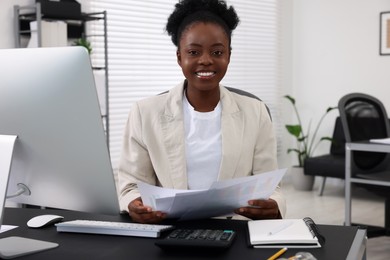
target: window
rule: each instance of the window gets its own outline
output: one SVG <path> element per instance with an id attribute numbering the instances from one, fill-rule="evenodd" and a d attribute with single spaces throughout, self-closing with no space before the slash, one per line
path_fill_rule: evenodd
<path id="1" fill-rule="evenodd" d="M 94 12 L 106 10 L 108 27 L 109 104 L 110 124 L 110 151 L 114 169 L 117 168 L 121 149 L 123 131 L 131 105 L 137 100 L 163 92 L 175 86 L 184 79 L 180 67 L 176 64 L 175 47 L 164 30 L 167 18 L 172 11 L 176 1 L 166 0 L 141 1 L 137 0 L 88 0 L 85 5 L 89 11 Z M 269 107 L 272 114 L 276 114 L 280 92 L 280 48 L 279 43 L 280 33 L 279 18 L 280 8 L 277 0 L 228 0 L 227 3 L 234 6 L 240 18 L 241 22 L 233 33 L 232 42 L 232 56 L 230 66 L 222 84 L 251 92 L 261 98 Z M 102 57 L 102 43 L 91 41 L 94 51 L 91 58 L 97 60 Z M 277 136 L 280 136 L 280 123 L 274 120 L 278 117 L 273 116 Z M 92 35 L 95 28 L 90 28 Z"/>

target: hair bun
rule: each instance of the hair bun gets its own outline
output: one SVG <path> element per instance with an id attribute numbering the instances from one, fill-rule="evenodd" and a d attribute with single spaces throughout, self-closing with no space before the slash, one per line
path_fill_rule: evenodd
<path id="1" fill-rule="evenodd" d="M 168 21 L 166 26 L 166 30 L 171 37 L 173 42 L 177 47 L 182 30 L 187 26 L 182 26 L 183 21 L 186 19 L 186 25 L 198 21 L 204 21 L 205 18 L 197 14 L 206 13 L 210 13 L 217 18 L 211 20 L 209 16 L 206 21 L 211 21 L 220 24 L 225 28 L 228 29 L 228 36 L 231 37 L 231 33 L 237 26 L 239 22 L 239 19 L 233 6 L 228 7 L 225 1 L 219 0 L 181 0 L 175 6 L 173 13 L 169 16 Z M 191 15 L 191 19 L 187 18 Z M 224 22 L 222 25 L 220 21 Z"/>

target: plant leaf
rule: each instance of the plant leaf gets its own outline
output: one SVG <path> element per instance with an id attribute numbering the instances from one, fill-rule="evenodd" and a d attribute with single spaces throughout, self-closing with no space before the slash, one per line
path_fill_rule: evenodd
<path id="1" fill-rule="evenodd" d="M 306 141 L 304 140 L 308 137 L 307 136 L 303 136 L 303 137 L 296 139 L 300 142 Z"/>
<path id="2" fill-rule="evenodd" d="M 338 109 L 338 107 L 328 107 L 326 111 L 326 113 L 328 113 L 333 110 L 336 109 Z"/>
<path id="3" fill-rule="evenodd" d="M 283 96 L 290 101 L 294 106 L 295 104 L 295 99 L 292 97 L 288 95 Z"/>
<path id="4" fill-rule="evenodd" d="M 285 126 L 289 133 L 296 137 L 298 139 L 301 134 L 302 130 L 301 126 L 299 125 L 287 125 Z"/>
<path id="5" fill-rule="evenodd" d="M 91 44 L 87 39 L 83 38 L 80 38 L 76 40 L 72 43 L 77 46 L 82 46 L 86 48 L 89 54 L 91 54 L 92 50 L 92 48 Z"/>
<path id="6" fill-rule="evenodd" d="M 319 140 L 321 141 L 325 140 L 333 142 L 333 138 L 329 137 L 323 137 Z"/>
<path id="7" fill-rule="evenodd" d="M 298 153 L 298 154 L 302 153 L 297 149 L 295 149 L 289 148 L 287 151 L 287 153 L 294 152 Z"/>

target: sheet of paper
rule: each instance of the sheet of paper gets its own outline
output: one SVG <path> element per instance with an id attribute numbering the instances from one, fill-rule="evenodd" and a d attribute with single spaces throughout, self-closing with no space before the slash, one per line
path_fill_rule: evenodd
<path id="1" fill-rule="evenodd" d="M 165 199 L 170 200 L 170 198 L 174 198 L 176 194 L 181 193 L 189 193 L 196 192 L 196 190 L 185 190 L 169 189 L 155 186 L 142 182 L 138 182 L 137 185 L 139 190 L 141 194 L 142 202 L 143 200 L 144 205 L 148 205 L 157 210 L 162 210 L 161 208 L 157 209 L 156 200 L 164 198 Z M 165 204 L 168 202 L 162 200 L 161 204 Z"/>
<path id="2" fill-rule="evenodd" d="M 182 220 L 195 219 L 219 216 L 233 213 L 234 210 L 242 206 L 246 206 L 249 199 L 266 199 L 270 197 L 286 172 L 286 168 L 265 173 L 257 174 L 247 177 L 238 178 L 222 181 L 214 182 L 208 190 L 197 190 L 193 191 L 168 189 L 157 187 L 141 182 L 138 185 L 144 204 L 152 207 L 156 210 L 166 212 L 170 218 L 179 218 Z"/>
<path id="3" fill-rule="evenodd" d="M 18 227 L 19 226 L 9 225 L 1 225 L 0 228 L 0 233 L 2 233 L 13 229 Z"/>
<path id="4" fill-rule="evenodd" d="M 370 142 L 385 144 L 390 144 L 390 138 L 384 138 L 380 139 L 370 139 Z"/>

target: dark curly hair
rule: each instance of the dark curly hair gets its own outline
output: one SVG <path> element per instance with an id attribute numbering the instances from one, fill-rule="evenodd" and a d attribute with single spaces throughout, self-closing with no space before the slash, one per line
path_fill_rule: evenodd
<path id="1" fill-rule="evenodd" d="M 228 7 L 225 1 L 221 0 L 180 0 L 175 6 L 173 13 L 169 16 L 166 28 L 167 33 L 171 36 L 172 41 L 175 46 L 179 47 L 179 42 L 183 32 L 189 25 L 198 22 L 209 22 L 218 24 L 224 29 L 229 39 L 229 45 L 231 42 L 231 38 L 232 32 L 237 26 L 239 22 L 239 18 L 235 10 L 232 6 Z"/>

